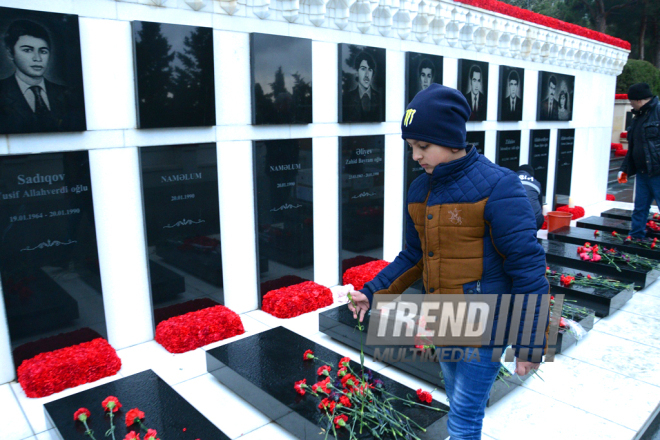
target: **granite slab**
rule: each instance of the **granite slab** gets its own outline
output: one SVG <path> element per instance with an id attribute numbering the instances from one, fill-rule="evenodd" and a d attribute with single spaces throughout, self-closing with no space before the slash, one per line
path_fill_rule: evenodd
<path id="1" fill-rule="evenodd" d="M 609 232 L 615 231 L 619 233 L 627 235 L 631 228 L 631 222 L 632 221 L 593 216 L 577 220 L 576 225 L 578 227 L 599 230 Z M 660 237 L 660 231 L 653 231 L 647 228 L 647 232 L 646 233 L 647 237 Z"/>
<path id="2" fill-rule="evenodd" d="M 321 430 L 328 428 L 327 419 L 318 408 L 319 399 L 309 393 L 301 397 L 294 389 L 295 382 L 306 378 L 308 386 L 320 380 L 316 370 L 324 364 L 320 359 L 334 366 L 330 375 L 334 376 L 341 355 L 283 327 L 277 327 L 208 351 L 206 355 L 208 372 L 229 388 L 299 439 L 325 439 L 325 433 Z M 435 411 L 417 406 L 408 407 L 397 401 L 394 407 L 427 429 L 417 434 L 423 439 L 443 439 L 448 436 L 446 425 L 448 406 L 433 400 L 432 406 L 444 411 Z M 415 398 L 417 392 L 373 371 L 373 378 L 382 380 L 387 391 L 397 396 Z M 303 361 L 303 353 L 310 348 L 318 359 Z M 346 429 L 340 429 L 337 438 L 342 439 L 348 438 Z M 360 364 L 351 360 L 351 368 L 355 371 L 360 371 Z M 327 438 L 335 439 L 331 430 Z M 373 438 L 369 435 L 363 438 Z"/>
<path id="3" fill-rule="evenodd" d="M 626 243 L 611 235 L 611 232 L 602 232 L 597 236 L 594 235 L 594 230 L 577 227 L 566 226 L 548 233 L 548 239 L 551 240 L 574 244 L 582 246 L 586 242 L 593 244 L 602 244 L 608 247 L 613 247 L 621 251 L 641 256 L 648 258 L 660 260 L 660 246 L 653 249 L 634 244 L 631 242 Z"/>
<path id="4" fill-rule="evenodd" d="M 92 413 L 87 422 L 97 439 L 104 439 L 104 434 L 110 427 L 109 418 L 105 416 L 101 403 L 108 396 L 116 396 L 123 406 L 115 414 L 115 437 L 122 440 L 130 430 L 140 431 L 137 425 L 128 430 L 124 421 L 127 413 L 130 409 L 137 408 L 145 413 L 144 425 L 157 431 L 159 438 L 171 440 L 203 439 L 224 440 L 231 439 L 215 426 L 151 370 L 142 372 L 44 404 L 44 409 L 47 418 L 54 426 L 63 440 L 82 440 L 86 438 L 84 426 L 81 422 L 72 420 L 74 413 L 81 407 L 87 408 Z"/>

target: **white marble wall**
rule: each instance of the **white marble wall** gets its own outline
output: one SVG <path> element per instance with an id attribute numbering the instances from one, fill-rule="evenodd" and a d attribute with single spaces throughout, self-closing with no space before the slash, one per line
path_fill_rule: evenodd
<path id="1" fill-rule="evenodd" d="M 315 280 L 326 285 L 338 284 L 338 136 L 381 134 L 386 136 L 386 171 L 384 249 L 386 259 L 393 259 L 402 245 L 403 173 L 403 148 L 399 126 L 404 104 L 405 51 L 413 51 L 444 55 L 444 85 L 457 86 L 457 59 L 464 58 L 490 62 L 489 101 L 489 122 L 468 123 L 468 130 L 486 130 L 486 155 L 494 161 L 496 130 L 523 130 L 521 163 L 526 163 L 530 129 L 551 128 L 551 144 L 548 195 L 552 194 L 557 128 L 576 128 L 572 198 L 583 206 L 605 198 L 615 79 L 629 53 L 607 45 L 533 26 L 448 2 L 433 2 L 427 20 L 417 14 L 417 1 L 396 10 L 383 0 L 371 15 L 351 2 L 303 0 L 299 10 L 284 10 L 277 0 L 3 0 L 1 6 L 79 14 L 88 130 L 81 133 L 0 136 L 0 155 L 82 150 L 92 150 L 90 154 L 106 317 L 110 341 L 118 350 L 153 338 L 136 148 L 158 145 L 209 142 L 217 142 L 222 245 L 223 265 L 226 304 L 240 314 L 258 308 L 251 140 L 314 137 L 314 168 Z M 214 27 L 217 126 L 209 128 L 137 130 L 130 23 L 133 19 Z M 314 123 L 304 126 L 250 126 L 249 32 L 271 33 L 313 39 L 313 99 Z M 387 108 L 385 124 L 337 124 L 337 44 L 343 42 L 387 48 Z M 567 123 L 535 121 L 537 79 L 540 69 L 576 76 L 574 120 Z M 498 69 L 501 64 L 525 68 L 524 121 L 513 123 L 496 123 Z M 0 384 L 14 379 L 5 312 L 0 301 Z M 134 316 L 143 316 L 138 328 L 124 325 L 120 298 L 131 295 Z M 121 215 L 123 228 L 132 236 L 117 246 L 118 231 L 112 220 Z M 111 182 L 121 177 L 120 192 L 110 191 Z"/>

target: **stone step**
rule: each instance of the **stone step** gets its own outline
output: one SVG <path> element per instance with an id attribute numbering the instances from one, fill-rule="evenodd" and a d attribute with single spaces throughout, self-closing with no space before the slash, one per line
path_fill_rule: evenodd
<path id="1" fill-rule="evenodd" d="M 601 244 L 607 247 L 613 247 L 624 252 L 657 260 L 660 260 L 660 245 L 653 249 L 636 244 L 633 242 L 623 242 L 608 232 L 601 232 L 599 236 L 594 236 L 594 230 L 576 227 L 566 226 L 548 233 L 548 239 L 566 243 L 575 244 L 581 246 L 586 242 L 594 244 Z"/>

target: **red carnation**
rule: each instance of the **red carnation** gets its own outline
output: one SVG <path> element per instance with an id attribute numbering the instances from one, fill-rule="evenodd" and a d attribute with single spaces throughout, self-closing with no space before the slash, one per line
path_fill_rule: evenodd
<path id="1" fill-rule="evenodd" d="M 128 433 L 124 439 L 125 440 L 140 440 L 139 434 L 133 431 L 132 431 Z"/>
<path id="2" fill-rule="evenodd" d="M 302 380 L 295 382 L 294 387 L 295 391 L 299 394 L 303 396 L 306 392 L 303 385 L 307 384 L 306 383 L 306 379 L 302 379 Z"/>
<path id="3" fill-rule="evenodd" d="M 304 352 L 303 357 L 304 360 L 311 360 L 315 358 L 313 351 L 308 349 Z"/>
<path id="4" fill-rule="evenodd" d="M 348 357 L 343 357 L 339 362 L 339 366 L 340 368 L 346 366 L 344 367 L 348 367 L 350 362 L 350 358 Z"/>
<path id="5" fill-rule="evenodd" d="M 144 437 L 144 440 L 161 440 L 157 438 L 157 431 L 153 429 L 148 429 L 147 432 Z"/>
<path id="6" fill-rule="evenodd" d="M 417 395 L 420 401 L 429 404 L 432 402 L 432 397 L 430 393 L 426 391 L 423 391 L 421 388 L 417 390 Z"/>
<path id="7" fill-rule="evenodd" d="M 103 408 L 107 411 L 117 412 L 122 406 L 121 404 L 116 397 L 112 396 L 108 396 L 102 403 Z"/>
<path id="8" fill-rule="evenodd" d="M 337 375 L 339 378 L 344 377 L 348 372 L 348 371 L 346 367 L 342 367 L 338 370 Z"/>
<path id="9" fill-rule="evenodd" d="M 595 230 L 594 235 L 594 237 L 596 237 L 600 235 L 600 231 L 599 230 Z"/>
<path id="10" fill-rule="evenodd" d="M 129 427 L 135 423 L 139 422 L 145 418 L 145 414 L 137 408 L 136 408 L 129 410 L 126 416 L 126 423 L 127 427 Z"/>
<path id="11" fill-rule="evenodd" d="M 336 416 L 334 419 L 335 427 L 338 429 L 342 427 L 346 426 L 346 422 L 348 421 L 348 416 L 341 414 L 343 415 Z"/>
<path id="12" fill-rule="evenodd" d="M 327 398 L 325 398 L 319 403 L 318 408 L 321 410 L 325 410 L 333 414 L 336 404 L 335 402 Z"/>
<path id="13" fill-rule="evenodd" d="M 85 422 L 90 415 L 91 415 L 90 411 L 86 408 L 79 408 L 74 414 L 74 421 L 77 420 L 83 422 Z"/>
<path id="14" fill-rule="evenodd" d="M 350 408 L 352 405 L 350 399 L 346 396 L 341 396 L 339 400 L 340 404 L 344 406 L 345 407 Z"/>
<path id="15" fill-rule="evenodd" d="M 317 373 L 317 375 L 321 376 L 319 375 L 329 376 L 329 372 L 331 371 L 331 367 L 326 365 L 318 368 Z"/>
<path id="16" fill-rule="evenodd" d="M 616 231 L 612 231 L 612 236 L 617 236 L 617 232 Z"/>

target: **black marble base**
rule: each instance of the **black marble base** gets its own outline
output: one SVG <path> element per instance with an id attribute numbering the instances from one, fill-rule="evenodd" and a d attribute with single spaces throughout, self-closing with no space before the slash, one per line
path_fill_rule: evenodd
<path id="1" fill-rule="evenodd" d="M 627 220 L 623 220 L 601 217 L 592 216 L 587 218 L 581 219 L 577 221 L 576 226 L 578 227 L 609 232 L 615 231 L 625 236 L 628 235 L 631 228 L 631 221 Z M 658 237 L 660 238 L 660 231 L 651 231 L 647 227 L 646 236 L 651 238 Z"/>
<path id="2" fill-rule="evenodd" d="M 566 330 L 560 329 L 557 336 L 557 343 L 550 346 L 555 348 L 555 354 L 559 354 L 578 342 L 577 338 L 572 334 Z M 588 310 L 587 316 L 576 316 L 569 313 L 568 317 L 579 324 L 588 332 L 593 328 L 595 314 L 593 310 Z"/>
<path id="3" fill-rule="evenodd" d="M 633 296 L 634 290 L 632 287 L 621 290 L 601 288 L 590 288 L 573 285 L 566 287 L 561 284 L 559 280 L 553 280 L 549 279 L 552 294 L 564 294 L 566 300 L 570 300 L 575 301 L 574 305 L 585 307 L 594 310 L 596 316 L 601 317 L 606 317 L 622 307 Z M 590 275 L 595 276 L 596 274 L 592 272 L 582 271 L 555 264 L 549 264 L 550 269 L 559 273 L 573 276 L 578 273 L 582 273 L 585 276 Z"/>
<path id="4" fill-rule="evenodd" d="M 599 215 L 602 217 L 614 219 L 631 221 L 633 210 L 628 210 L 615 208 L 603 212 Z M 652 220 L 654 214 L 650 213 L 648 217 L 649 220 Z"/>
<path id="5" fill-rule="evenodd" d="M 325 434 L 321 432 L 321 427 L 326 427 L 327 420 L 317 407 L 319 399 L 309 393 L 303 396 L 298 395 L 293 388 L 295 382 L 304 378 L 310 386 L 318 381 L 317 368 L 323 365 L 319 360 L 303 361 L 303 353 L 310 348 L 317 357 L 332 364 L 332 376 L 335 377 L 338 363 L 343 356 L 283 327 L 277 327 L 211 350 L 207 352 L 207 370 L 220 381 L 281 426 L 300 439 L 323 439 Z M 393 406 L 428 430 L 418 434 L 422 439 L 443 439 L 448 436 L 446 425 L 446 412 L 431 411 L 420 407 L 407 407 L 398 402 Z M 387 391 L 398 396 L 415 398 L 417 392 L 375 372 L 373 378 L 382 380 Z M 448 411 L 448 406 L 434 401 L 432 406 Z M 348 438 L 347 431 L 343 429 L 338 432 L 340 439 Z M 360 367 L 359 363 L 351 362 L 351 367 L 358 372 Z M 329 439 L 335 438 L 330 432 Z"/>
<path id="6" fill-rule="evenodd" d="M 116 396 L 122 405 L 114 419 L 116 439 L 123 439 L 130 430 L 126 426 L 125 422 L 126 413 L 133 408 L 137 408 L 145 413 L 144 424 L 149 428 L 155 429 L 160 439 L 177 440 L 199 439 L 208 440 L 229 440 L 229 438 L 152 371 L 149 370 L 56 400 L 44 405 L 46 415 L 64 440 L 82 440 L 90 437 L 84 436 L 84 424 L 73 420 L 73 414 L 82 406 L 90 410 L 91 415 L 87 422 L 97 440 L 107 438 L 103 435 L 109 428 L 109 418 L 104 416 L 101 403 L 107 396 Z M 139 431 L 139 427 L 135 425 L 132 430 Z"/>
<path id="7" fill-rule="evenodd" d="M 217 287 L 223 287 L 222 266 L 222 260 L 219 253 L 199 250 L 182 250 L 178 249 L 177 245 L 173 244 L 174 245 L 158 247 L 157 254 L 162 257 L 165 262 L 206 282 Z"/>
<path id="8" fill-rule="evenodd" d="M 660 246 L 654 249 L 651 249 L 630 243 L 626 243 L 614 237 L 608 232 L 602 232 L 598 237 L 594 236 L 594 230 L 576 227 L 566 226 L 548 233 L 548 239 L 567 243 L 576 244 L 582 246 L 585 242 L 589 242 L 593 244 L 602 244 L 608 247 L 613 247 L 621 251 L 641 256 L 648 258 L 660 260 Z"/>
<path id="9" fill-rule="evenodd" d="M 638 268 L 632 268 L 622 263 L 617 263 L 620 270 L 619 272 L 615 266 L 602 262 L 582 261 L 577 253 L 578 245 L 563 243 L 555 241 L 541 240 L 541 243 L 546 253 L 546 262 L 558 264 L 580 270 L 588 271 L 625 282 L 634 282 L 637 287 L 643 288 L 649 285 L 660 276 L 660 269 L 649 270 Z"/>
<path id="10" fill-rule="evenodd" d="M 347 306 L 342 306 L 319 313 L 319 330 L 334 339 L 360 351 L 361 342 L 359 332 L 355 329 L 356 321 Z M 413 360 L 413 352 L 406 347 L 398 346 L 384 346 L 364 345 L 365 355 L 373 356 L 377 348 L 382 352 L 388 348 L 393 348 L 395 358 L 399 354 L 399 349 L 404 348 L 405 358 L 398 362 L 390 362 L 392 366 L 436 385 L 444 390 L 444 383 L 440 366 L 438 362 L 420 361 L 417 354 Z M 487 405 L 491 405 L 513 390 L 529 377 L 529 375 L 521 378 L 514 377 L 503 379 L 507 382 L 498 379 L 492 387 Z M 366 315 L 363 322 L 366 330 L 369 324 L 369 315 Z"/>

